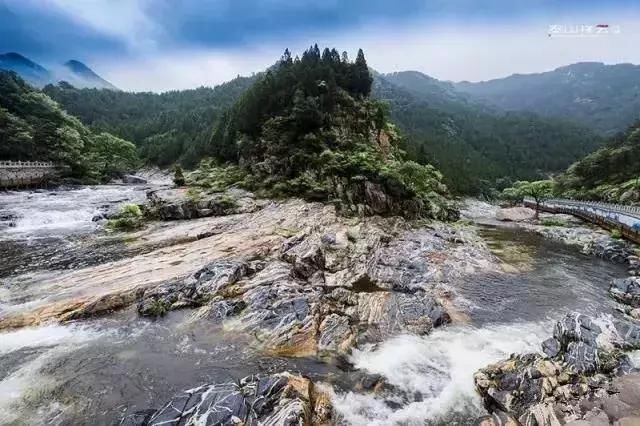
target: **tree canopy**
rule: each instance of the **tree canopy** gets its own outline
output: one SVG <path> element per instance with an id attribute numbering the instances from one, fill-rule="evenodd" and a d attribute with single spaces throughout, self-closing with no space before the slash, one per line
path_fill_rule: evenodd
<path id="1" fill-rule="evenodd" d="M 96 134 L 89 130 L 76 118 L 63 111 L 59 105 L 45 94 L 33 88 L 14 73 L 10 72 L 0 71 L 0 158 L 5 160 L 38 161 L 52 161 L 67 168 L 71 177 L 99 181 L 125 172 L 137 166 L 137 154 L 135 146 L 131 143 L 107 133 Z"/>
<path id="2" fill-rule="evenodd" d="M 273 195 L 295 195 L 318 200 L 345 199 L 347 191 L 353 197 L 367 197 L 365 186 L 370 193 L 375 188 L 396 201 L 398 206 L 409 200 L 422 216 L 447 216 L 450 212 L 446 205 L 447 188 L 441 183 L 442 175 L 433 168 L 404 160 L 395 126 L 387 121 L 385 105 L 369 98 L 372 82 L 363 51 L 359 51 L 355 62 L 351 62 L 346 54 L 339 54 L 336 49 L 320 49 L 316 44 L 303 53 L 300 58 L 292 58 L 288 51 L 242 95 L 236 104 L 222 115 L 206 152 L 220 162 L 236 163 L 244 174 L 244 185 L 268 191 Z M 221 179 L 221 173 L 210 170 L 197 176 L 209 175 Z M 201 183 L 217 187 L 218 185 L 201 179 Z"/>

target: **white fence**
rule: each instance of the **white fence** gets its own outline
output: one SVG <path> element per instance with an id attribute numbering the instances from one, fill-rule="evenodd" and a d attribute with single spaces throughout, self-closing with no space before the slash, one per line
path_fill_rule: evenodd
<path id="1" fill-rule="evenodd" d="M 56 167 L 53 162 L 31 161 L 0 161 L 0 168 L 54 168 Z"/>

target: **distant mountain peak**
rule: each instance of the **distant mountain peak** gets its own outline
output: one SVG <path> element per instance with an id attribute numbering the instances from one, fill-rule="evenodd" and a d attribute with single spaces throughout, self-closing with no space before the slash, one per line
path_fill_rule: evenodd
<path id="1" fill-rule="evenodd" d="M 31 84 L 37 87 L 42 87 L 48 84 L 55 84 L 61 81 L 65 81 L 77 88 L 90 88 L 120 90 L 101 77 L 85 64 L 80 61 L 73 59 L 66 62 L 61 66 L 55 67 L 53 72 L 38 64 L 17 52 L 9 52 L 4 54 L 0 54 L 0 69 L 7 70 L 15 72 Z"/>
<path id="2" fill-rule="evenodd" d="M 78 60 L 73 59 L 64 63 L 63 66 L 74 72 L 80 74 L 84 74 L 99 77 L 95 72 L 86 65 Z"/>
<path id="3" fill-rule="evenodd" d="M 20 54 L 15 52 L 9 52 L 4 54 L 0 54 L 0 69 L 12 71 L 17 73 L 30 83 L 37 86 L 46 84 L 51 78 L 49 71 L 40 65 Z"/>

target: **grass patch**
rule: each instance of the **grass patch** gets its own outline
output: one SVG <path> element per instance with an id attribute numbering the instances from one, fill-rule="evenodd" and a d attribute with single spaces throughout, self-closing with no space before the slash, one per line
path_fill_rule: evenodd
<path id="1" fill-rule="evenodd" d="M 543 218 L 541 222 L 543 226 L 552 227 L 561 227 L 566 226 L 569 224 L 564 220 L 559 218 L 551 217 L 549 218 Z"/>
<path id="2" fill-rule="evenodd" d="M 147 311 L 148 316 L 161 317 L 167 314 L 169 310 L 169 306 L 164 302 L 161 300 L 155 300 L 150 306 L 148 310 Z"/>
<path id="3" fill-rule="evenodd" d="M 622 232 L 618 229 L 612 229 L 610 233 L 611 238 L 617 240 L 622 239 Z"/>

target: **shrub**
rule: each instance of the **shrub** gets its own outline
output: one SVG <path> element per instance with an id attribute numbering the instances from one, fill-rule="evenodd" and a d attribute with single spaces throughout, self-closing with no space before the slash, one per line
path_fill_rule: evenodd
<path id="1" fill-rule="evenodd" d="M 143 214 L 139 206 L 135 204 L 124 204 L 120 209 L 119 215 L 109 220 L 106 225 L 107 229 L 115 230 L 128 231 L 136 229 L 142 226 L 143 222 L 142 220 Z"/>
<path id="2" fill-rule="evenodd" d="M 622 238 L 622 232 L 618 229 L 612 229 L 610 234 L 612 238 L 617 240 Z"/>
<path id="3" fill-rule="evenodd" d="M 174 173 L 174 177 L 173 180 L 175 185 L 179 187 L 183 186 L 186 184 L 186 180 L 183 173 L 182 168 L 178 165 L 176 165 Z"/>
<path id="4" fill-rule="evenodd" d="M 226 194 L 224 194 L 217 200 L 219 204 L 223 209 L 224 210 L 230 210 L 236 207 L 237 207 L 237 203 L 235 199 L 230 196 Z"/>

